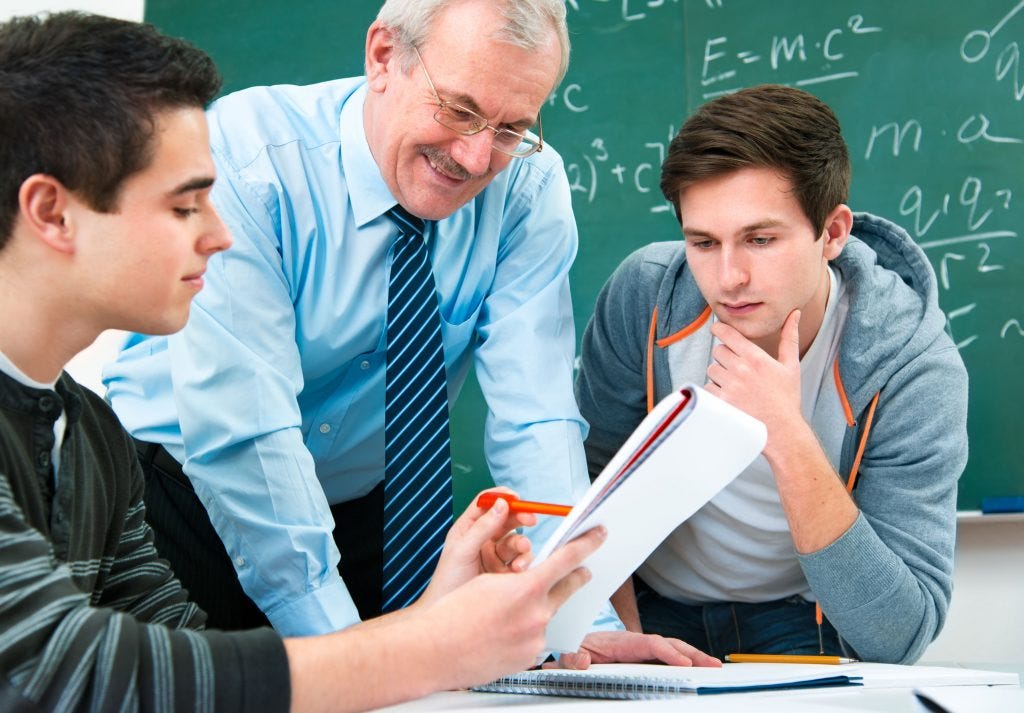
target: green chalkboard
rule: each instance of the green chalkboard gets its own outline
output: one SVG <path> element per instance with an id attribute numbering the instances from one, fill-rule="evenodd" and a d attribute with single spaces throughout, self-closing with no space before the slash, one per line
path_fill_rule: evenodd
<path id="1" fill-rule="evenodd" d="M 826 3 L 803 0 L 566 0 L 574 52 L 570 71 L 544 108 L 545 136 L 565 158 L 582 241 L 572 276 L 578 333 L 582 332 L 602 283 L 624 256 L 647 242 L 677 238 L 678 225 L 658 189 L 658 169 L 667 144 L 687 114 L 710 97 L 765 81 L 799 86 L 827 100 L 841 119 L 854 163 L 852 208 L 875 212 L 904 225 L 927 252 L 940 278 L 940 301 L 971 375 L 970 460 L 960 486 L 960 509 L 977 509 L 984 495 L 1024 494 L 1024 438 L 1014 435 L 1024 395 L 1024 314 L 1019 287 L 1024 265 L 1019 226 L 1024 225 L 1024 3 L 1017 0 L 938 4 L 921 0 L 866 0 Z M 227 91 L 255 84 L 306 83 L 361 73 L 365 31 L 380 4 L 374 0 L 284 2 L 264 0 L 148 0 L 145 17 L 165 31 L 188 38 L 211 53 L 225 74 Z M 457 508 L 489 480 L 481 442 L 484 401 L 471 378 L 452 415 Z"/>

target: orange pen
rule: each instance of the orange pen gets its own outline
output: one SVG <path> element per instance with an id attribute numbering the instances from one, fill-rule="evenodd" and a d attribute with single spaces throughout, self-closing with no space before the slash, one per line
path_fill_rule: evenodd
<path id="1" fill-rule="evenodd" d="M 478 497 L 476 503 L 481 508 L 488 509 L 493 506 L 496 499 L 501 498 L 507 502 L 511 513 L 524 512 L 546 515 L 567 516 L 573 507 L 570 506 L 520 500 L 509 494 L 491 491 L 482 493 Z"/>

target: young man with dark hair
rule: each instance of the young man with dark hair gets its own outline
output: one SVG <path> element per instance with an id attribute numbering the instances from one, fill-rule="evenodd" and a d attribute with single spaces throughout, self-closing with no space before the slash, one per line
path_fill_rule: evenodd
<path id="1" fill-rule="evenodd" d="M 662 168 L 662 192 L 675 206 L 684 241 L 650 244 L 627 258 L 605 285 L 584 338 L 576 397 L 592 428 L 586 445 L 590 473 L 598 473 L 654 402 L 684 382 L 696 382 L 768 425 L 768 440 L 761 458 L 667 539 L 616 596 L 617 609 L 628 627 L 682 638 L 718 657 L 732 652 L 841 654 L 874 661 L 913 662 L 940 631 L 951 595 L 957 480 L 966 462 L 967 375 L 937 301 L 936 278 L 923 252 L 901 228 L 878 217 L 853 213 L 846 204 L 850 177 L 847 149 L 834 114 L 824 103 L 801 89 L 763 85 L 715 99 L 697 110 L 673 140 Z"/>
<path id="2" fill-rule="evenodd" d="M 232 243 L 209 198 L 215 175 L 203 108 L 220 88 L 218 74 L 207 55 L 146 25 L 74 13 L 0 23 L 0 330 L 0 675 L 0 711 L 346 711 L 382 706 L 436 690 L 480 683 L 530 665 L 542 648 L 544 628 L 554 612 L 588 577 L 579 564 L 603 540 L 600 530 L 588 533 L 528 572 L 528 542 L 509 528 L 535 523 L 535 516 L 510 516 L 503 500 L 486 512 L 472 506 L 450 529 L 433 580 L 411 607 L 332 635 L 285 639 L 269 628 L 229 633 L 202 630 L 205 617 L 155 550 L 142 503 L 143 481 L 134 443 L 105 402 L 61 371 L 69 359 L 109 328 L 165 335 L 184 326 L 210 257 Z"/>

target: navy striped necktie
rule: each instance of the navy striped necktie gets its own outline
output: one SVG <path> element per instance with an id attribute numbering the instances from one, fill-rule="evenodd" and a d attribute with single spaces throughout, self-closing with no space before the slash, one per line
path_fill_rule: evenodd
<path id="1" fill-rule="evenodd" d="M 403 608 L 416 600 L 430 580 L 452 521 L 452 487 L 447 388 L 437 295 L 428 252 L 423 238 L 424 222 L 397 205 L 387 213 L 400 232 L 393 245 L 388 291 L 385 414 L 385 473 L 382 608 L 385 612 Z"/>

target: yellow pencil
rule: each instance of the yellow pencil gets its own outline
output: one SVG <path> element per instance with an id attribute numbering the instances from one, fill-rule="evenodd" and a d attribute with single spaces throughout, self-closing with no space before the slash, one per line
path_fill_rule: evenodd
<path id="1" fill-rule="evenodd" d="M 782 663 L 805 664 L 831 664 L 836 665 L 840 664 L 857 663 L 856 659 L 827 655 L 795 655 L 773 654 L 751 654 L 734 653 L 725 656 L 725 661 L 732 663 Z"/>

